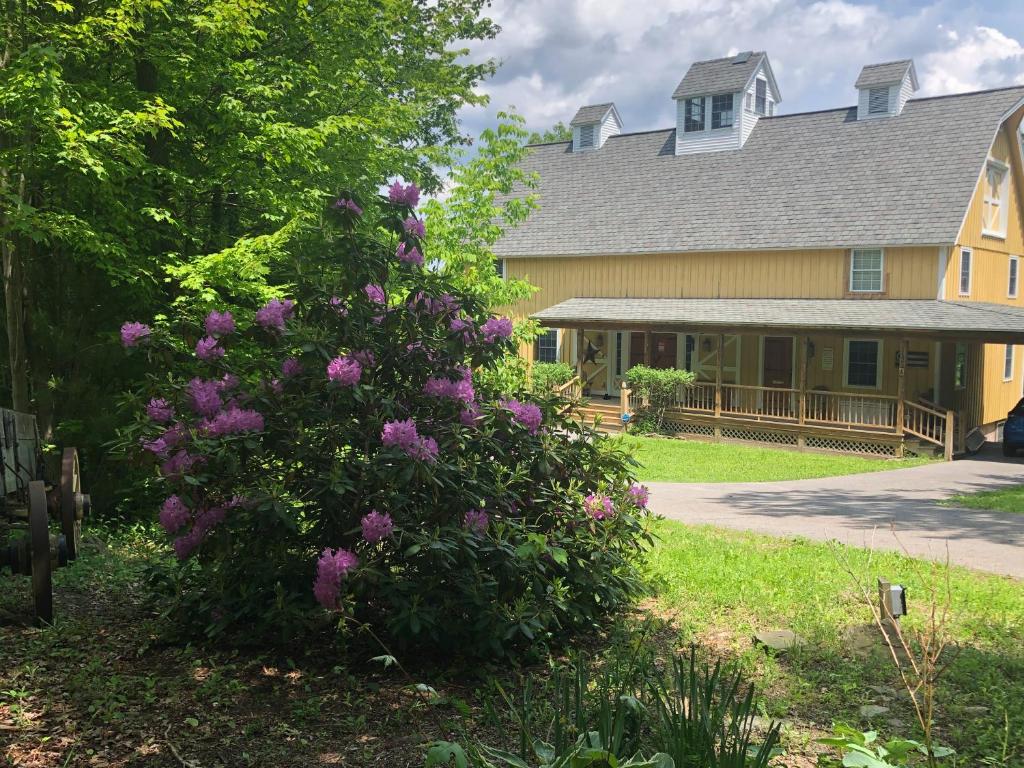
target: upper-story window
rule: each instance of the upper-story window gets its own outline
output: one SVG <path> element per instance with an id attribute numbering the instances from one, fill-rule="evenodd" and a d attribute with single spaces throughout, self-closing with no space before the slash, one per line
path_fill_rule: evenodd
<path id="1" fill-rule="evenodd" d="M 972 251 L 967 248 L 961 248 L 960 254 L 959 277 L 959 294 L 962 296 L 968 296 L 971 291 L 972 263 Z"/>
<path id="2" fill-rule="evenodd" d="M 1019 262 L 1020 260 L 1018 256 L 1009 256 L 1008 288 L 1008 298 L 1017 298 L 1019 286 Z"/>
<path id="3" fill-rule="evenodd" d="M 983 184 L 984 190 L 982 220 L 983 234 L 999 237 L 1005 237 L 1007 220 L 1007 202 L 1009 182 L 1008 166 L 996 160 L 990 159 L 987 163 Z"/>
<path id="4" fill-rule="evenodd" d="M 1013 379 L 1014 367 L 1014 346 L 1008 343 L 1005 348 L 1004 356 L 1003 379 L 1005 381 L 1010 381 Z"/>
<path id="5" fill-rule="evenodd" d="M 849 291 L 854 292 L 881 292 L 883 288 L 883 273 L 884 255 L 882 249 L 854 249 L 851 253 Z"/>
<path id="6" fill-rule="evenodd" d="M 553 363 L 558 361 L 558 329 L 549 329 L 542 332 L 536 339 L 536 353 L 535 358 L 537 362 Z"/>
<path id="7" fill-rule="evenodd" d="M 733 94 L 712 95 L 711 120 L 711 128 L 715 129 L 732 127 L 733 123 Z"/>
<path id="8" fill-rule="evenodd" d="M 889 101 L 890 89 L 886 87 L 869 88 L 868 99 L 868 114 L 874 115 L 881 114 L 885 114 L 889 112 Z"/>
<path id="9" fill-rule="evenodd" d="M 703 131 L 705 126 L 704 105 L 704 97 L 687 98 L 684 107 L 685 111 L 684 124 L 684 132 L 690 132 Z"/>
<path id="10" fill-rule="evenodd" d="M 766 80 L 758 78 L 755 82 L 755 112 L 759 115 L 767 115 L 767 84 Z"/>
<path id="11" fill-rule="evenodd" d="M 595 146 L 595 124 L 588 124 L 579 127 L 579 148 L 590 148 Z"/>

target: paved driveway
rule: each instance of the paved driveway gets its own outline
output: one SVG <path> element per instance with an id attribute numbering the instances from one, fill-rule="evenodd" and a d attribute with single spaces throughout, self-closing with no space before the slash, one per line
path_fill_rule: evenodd
<path id="1" fill-rule="evenodd" d="M 800 481 L 712 484 L 650 483 L 652 509 L 663 516 L 688 523 L 709 524 L 781 536 L 801 536 L 819 540 L 834 539 L 850 544 L 887 549 L 900 549 L 889 529 L 893 523 L 904 546 L 912 555 L 944 560 L 948 540 L 950 561 L 969 567 L 1024 578 L 1024 515 L 944 507 L 936 502 L 953 494 L 1024 483 L 1024 459 L 1004 459 L 997 451 L 987 450 L 981 455 L 952 462 L 874 473 Z"/>

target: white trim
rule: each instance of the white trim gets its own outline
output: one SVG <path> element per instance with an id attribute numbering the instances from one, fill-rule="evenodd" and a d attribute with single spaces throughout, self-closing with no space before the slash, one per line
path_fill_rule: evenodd
<path id="1" fill-rule="evenodd" d="M 1016 366 L 1015 355 L 1015 346 L 1011 344 L 1005 344 L 1004 355 L 1002 379 L 1004 383 L 1013 381 Z M 1009 376 L 1006 375 L 1007 363 L 1008 361 L 1010 371 Z M 1009 359 L 1007 360 L 1006 352 L 1009 352 Z"/>
<path id="2" fill-rule="evenodd" d="M 960 253 L 957 265 L 958 271 L 957 275 L 958 281 L 958 296 L 970 296 L 973 282 L 973 249 L 965 246 L 960 246 Z M 968 281 L 966 293 L 963 289 L 963 262 L 965 253 L 968 257 Z"/>
<path id="3" fill-rule="evenodd" d="M 850 337 L 844 339 L 843 370 L 842 387 L 852 389 L 866 389 L 881 390 L 883 382 L 884 354 L 884 344 L 883 339 L 876 338 Z M 875 342 L 877 346 L 876 379 L 876 383 L 874 386 L 866 385 L 855 385 L 849 383 L 849 349 L 851 341 Z"/>
<path id="4" fill-rule="evenodd" d="M 1013 299 L 1018 299 L 1020 287 L 1020 257 L 1015 255 L 1010 255 L 1008 259 L 1008 272 L 1007 297 Z M 1010 290 L 1010 277 L 1012 273 L 1014 279 L 1012 293 Z M 1016 264 L 1016 273 L 1013 272 L 1013 265 Z"/>
<path id="5" fill-rule="evenodd" d="M 850 265 L 848 279 L 848 290 L 852 293 L 884 293 L 885 289 L 885 249 L 882 247 L 858 247 L 849 249 Z M 878 251 L 880 256 L 879 277 L 879 289 L 854 289 L 853 284 L 854 262 L 854 254 L 859 251 L 861 252 L 872 251 Z M 859 270 L 865 272 L 868 270 Z"/>
<path id="6" fill-rule="evenodd" d="M 947 276 L 950 249 L 949 246 L 941 246 L 938 250 L 937 285 L 936 298 L 939 300 L 945 300 Z"/>
<path id="7" fill-rule="evenodd" d="M 995 158 L 989 156 L 983 169 L 982 204 L 982 236 L 998 239 L 1005 240 L 1007 232 L 1009 198 L 1010 166 Z M 992 197 L 987 194 L 989 186 L 988 175 L 992 167 L 1002 175 L 996 197 Z M 986 209 L 992 202 L 998 206 L 998 229 L 993 229 L 986 227 Z"/>

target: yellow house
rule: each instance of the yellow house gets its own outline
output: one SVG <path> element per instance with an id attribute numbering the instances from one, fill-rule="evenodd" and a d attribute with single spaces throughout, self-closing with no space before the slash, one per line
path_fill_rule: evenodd
<path id="1" fill-rule="evenodd" d="M 524 167 L 539 176 L 539 210 L 500 241 L 496 249 L 506 275 L 524 278 L 540 289 L 516 314 L 537 318 L 548 330 L 527 353 L 532 358 L 575 363 L 585 392 L 596 401 L 621 397 L 627 370 L 636 363 L 692 370 L 700 384 L 680 395 L 668 421 L 679 433 L 885 455 L 935 448 L 950 456 L 966 442 L 999 438 L 1001 421 L 1024 392 L 1024 305 L 1020 273 L 1024 244 L 1024 138 L 1024 86 L 929 98 L 912 98 L 918 81 L 912 60 L 866 66 L 859 75 L 857 106 L 791 115 L 775 113 L 782 98 L 766 53 L 750 52 L 694 64 L 675 90 L 677 125 L 664 130 L 627 134 L 614 104 L 584 106 L 572 120 L 573 140 L 533 146 Z M 632 410 L 627 396 L 618 410 Z"/>

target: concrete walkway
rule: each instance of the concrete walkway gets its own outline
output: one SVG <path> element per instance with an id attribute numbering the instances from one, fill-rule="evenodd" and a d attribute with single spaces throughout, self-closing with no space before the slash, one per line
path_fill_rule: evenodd
<path id="1" fill-rule="evenodd" d="M 940 506 L 937 501 L 959 493 L 989 490 L 1012 484 L 1024 484 L 1024 459 L 1006 459 L 990 448 L 978 456 L 912 468 L 839 477 L 785 482 L 710 484 L 650 483 L 652 509 L 658 514 L 690 524 L 708 524 L 780 536 L 799 536 L 820 540 L 835 539 L 848 544 L 886 549 L 901 549 L 890 530 L 892 524 L 910 555 L 945 560 L 947 540 L 951 563 L 1024 579 L 1024 515 Z"/>

